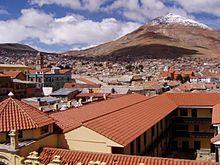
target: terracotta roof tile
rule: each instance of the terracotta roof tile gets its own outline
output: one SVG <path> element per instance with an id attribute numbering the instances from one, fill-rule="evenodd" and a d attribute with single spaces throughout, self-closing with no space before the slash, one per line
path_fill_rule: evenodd
<path id="1" fill-rule="evenodd" d="M 167 93 L 166 95 L 172 100 L 179 106 L 213 106 L 218 103 L 220 102 L 220 93 Z"/>
<path id="2" fill-rule="evenodd" d="M 30 129 L 42 127 L 42 126 L 54 123 L 54 120 L 42 112 L 32 106 L 25 103 L 16 99 L 9 97 L 9 98 L 5 100 L 0 103 L 0 132 L 6 132 L 14 129 L 19 130 Z"/>
<path id="3" fill-rule="evenodd" d="M 60 74 L 64 74 L 71 71 L 71 69 L 60 69 L 59 72 Z"/>
<path id="4" fill-rule="evenodd" d="M 11 78 L 15 78 L 21 73 L 23 72 L 19 71 L 8 71 L 3 73 L 6 74 L 4 75 L 11 77 Z"/>
<path id="5" fill-rule="evenodd" d="M 220 124 L 220 103 L 218 104 L 217 104 L 213 107 L 212 118 L 212 124 Z"/>
<path id="6" fill-rule="evenodd" d="M 43 68 L 39 70 L 29 70 L 29 73 L 32 74 L 36 74 L 36 72 L 40 72 L 45 73 L 50 71 L 52 69 L 48 68 Z"/>
<path id="7" fill-rule="evenodd" d="M 40 161 L 45 164 L 48 164 L 53 160 L 54 156 L 58 155 L 61 157 L 62 165 L 68 164 L 69 165 L 75 165 L 80 162 L 84 164 L 88 164 L 90 160 L 91 161 L 97 161 L 104 162 L 108 165 L 114 165 L 112 164 L 119 165 L 139 165 L 140 163 L 144 163 L 144 165 L 217 165 L 218 163 L 213 162 L 197 161 L 193 160 L 175 159 L 169 158 L 151 157 L 139 156 L 123 155 L 111 154 L 99 153 L 89 152 L 75 151 L 71 151 L 63 149 L 49 148 L 44 148 L 40 155 Z"/>
<path id="8" fill-rule="evenodd" d="M 124 108 L 120 110 L 113 113 L 101 116 L 95 119 L 90 120 L 83 123 L 83 125 L 103 135 L 124 146 L 128 145 L 131 142 L 162 119 L 170 113 L 177 108 L 177 105 L 165 95 L 161 95 L 160 97 L 153 97 L 145 101 Z"/>
<path id="9" fill-rule="evenodd" d="M 83 122 L 90 119 L 96 118 L 103 115 L 117 111 L 121 109 L 143 101 L 149 98 L 139 94 L 131 94 L 119 98 L 113 99 L 108 100 L 90 104 L 77 108 L 73 108 L 65 111 L 54 113 L 50 115 L 53 118 L 57 121 L 56 124 L 65 132 L 67 132 L 80 126 L 82 122 Z"/>
<path id="10" fill-rule="evenodd" d="M 149 98 L 138 94 L 133 94 L 92 104 L 78 108 L 56 113 L 51 115 L 57 122 L 57 125 L 65 132 L 72 130 L 82 125 L 103 135 L 124 146 L 125 146 L 142 134 L 162 119 L 169 114 L 179 106 L 213 106 L 220 102 L 220 93 L 168 93 L 158 96 Z M 216 115 L 220 115 L 220 113 Z M 216 117 L 219 119 L 220 117 Z"/>

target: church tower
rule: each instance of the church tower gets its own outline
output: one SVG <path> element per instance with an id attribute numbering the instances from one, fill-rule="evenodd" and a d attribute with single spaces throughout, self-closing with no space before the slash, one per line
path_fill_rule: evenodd
<path id="1" fill-rule="evenodd" d="M 36 57 L 36 70 L 39 70 L 43 68 L 43 56 L 39 51 Z"/>

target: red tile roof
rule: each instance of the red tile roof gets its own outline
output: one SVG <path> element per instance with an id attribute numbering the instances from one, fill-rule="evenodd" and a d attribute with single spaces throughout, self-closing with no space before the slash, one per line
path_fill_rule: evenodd
<path id="1" fill-rule="evenodd" d="M 103 98 L 105 94 L 106 97 L 110 95 L 109 93 L 80 93 L 76 95 L 76 98 L 87 97 L 91 97 L 91 96 L 95 98 L 98 97 L 99 97 Z"/>
<path id="2" fill-rule="evenodd" d="M 36 72 L 40 72 L 45 73 L 50 71 L 52 69 L 48 68 L 43 68 L 39 70 L 29 70 L 29 73 L 32 74 L 36 74 Z"/>
<path id="3" fill-rule="evenodd" d="M 95 131 L 124 146 L 128 145 L 130 143 L 145 132 L 145 131 L 149 129 L 159 121 L 170 113 L 177 108 L 177 105 L 165 95 L 161 95 L 160 97 L 155 97 L 139 103 L 134 105 L 128 106 L 120 110 L 113 113 L 101 116 L 94 119 L 83 122 L 83 126 L 85 126 L 90 129 Z"/>
<path id="4" fill-rule="evenodd" d="M 220 103 L 220 93 L 167 93 L 166 95 L 172 100 L 179 106 L 213 106 L 218 103 Z"/>
<path id="5" fill-rule="evenodd" d="M 94 82 L 87 79 L 83 77 L 78 77 L 77 79 L 80 81 L 90 85 L 98 86 L 96 85 L 99 85 Z"/>
<path id="6" fill-rule="evenodd" d="M 86 105 L 83 106 L 78 108 L 73 108 L 65 111 L 54 113 L 50 115 L 53 118 L 57 121 L 56 124 L 65 132 L 67 132 L 76 128 L 80 126 L 82 122 L 83 122 L 90 119 L 96 118 L 100 116 L 114 112 L 124 108 L 143 101 L 149 98 L 139 94 L 131 94 L 119 98 L 98 102 Z"/>
<path id="7" fill-rule="evenodd" d="M 11 78 L 15 78 L 21 73 L 23 72 L 19 71 L 8 71 L 3 73 L 6 74 L 4 75 L 11 77 Z"/>
<path id="8" fill-rule="evenodd" d="M 64 74 L 71 71 L 71 69 L 60 69 L 59 72 L 60 74 Z"/>
<path id="9" fill-rule="evenodd" d="M 84 164 L 88 164 L 91 161 L 97 161 L 104 162 L 108 165 L 139 165 L 140 163 L 144 163 L 144 165 L 217 165 L 218 163 L 213 162 L 197 161 L 193 160 L 175 159 L 170 158 L 150 157 L 141 156 L 121 155 L 114 154 L 96 153 L 92 152 L 72 151 L 63 149 L 49 148 L 44 148 L 40 155 L 40 161 L 45 164 L 48 164 L 53 160 L 54 156 L 59 155 L 61 158 L 62 165 L 68 164 L 69 165 L 75 165 L 80 162 Z"/>
<path id="10" fill-rule="evenodd" d="M 32 106 L 25 103 L 16 99 L 9 97 L 9 98 L 5 100 L 0 103 L 0 132 L 4 132 L 9 131 L 14 129 L 17 130 L 32 129 L 42 127 L 42 126 L 54 123 L 54 120 L 47 115 Z"/>
<path id="11" fill-rule="evenodd" d="M 220 124 L 220 103 L 218 104 L 217 104 L 213 107 L 212 118 L 212 124 Z"/>
<path id="12" fill-rule="evenodd" d="M 66 83 L 64 84 L 64 88 L 73 88 L 77 85 L 76 84 L 75 82 L 69 82 L 71 83 Z"/>
<path id="13" fill-rule="evenodd" d="M 213 106 L 220 102 L 220 93 L 169 93 L 149 98 L 142 96 L 138 94 L 134 94 L 128 95 L 121 97 L 84 106 L 78 109 L 73 109 L 62 112 L 60 112 L 50 115 L 57 121 L 57 125 L 65 132 L 72 130 L 82 125 L 103 135 L 124 146 L 128 145 L 131 142 L 162 119 L 169 114 L 179 106 Z M 220 116 L 220 111 L 218 115 Z"/>

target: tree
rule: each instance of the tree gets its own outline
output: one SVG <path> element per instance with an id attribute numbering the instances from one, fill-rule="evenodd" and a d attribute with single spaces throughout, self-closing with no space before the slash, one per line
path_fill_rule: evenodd
<path id="1" fill-rule="evenodd" d="M 133 70 L 133 66 L 130 64 L 129 64 L 125 66 L 125 69 L 129 71 L 132 71 Z"/>
<path id="2" fill-rule="evenodd" d="M 138 67 L 140 70 L 141 71 L 142 71 L 144 67 L 141 63 Z"/>
<path id="3" fill-rule="evenodd" d="M 178 74 L 176 78 L 176 80 L 182 82 L 180 83 L 184 83 L 183 80 L 183 78 L 181 74 Z"/>
<path id="4" fill-rule="evenodd" d="M 189 75 L 187 75 L 183 77 L 183 79 L 184 83 L 188 81 L 189 82 L 190 82 L 190 78 Z"/>

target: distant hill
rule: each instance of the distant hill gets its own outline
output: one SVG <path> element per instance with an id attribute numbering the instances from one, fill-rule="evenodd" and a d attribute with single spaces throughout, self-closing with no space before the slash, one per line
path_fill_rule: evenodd
<path id="1" fill-rule="evenodd" d="M 0 49 L 8 50 L 23 51 L 32 51 L 36 52 L 38 50 L 36 50 L 31 47 L 30 46 L 17 43 L 7 43 L 3 44 L 0 44 Z"/>
<path id="2" fill-rule="evenodd" d="M 168 15 L 161 17 L 156 18 L 149 23 L 142 26 L 136 30 L 116 40 L 94 47 L 85 50 L 64 52 L 64 54 L 74 57 L 92 57 L 90 58 L 99 57 L 96 59 L 123 60 L 131 60 L 153 58 L 174 58 L 183 56 L 204 57 L 220 57 L 220 31 L 213 30 L 207 26 L 203 24 L 190 19 L 185 18 L 174 14 L 168 14 Z"/>
<path id="3" fill-rule="evenodd" d="M 4 44 L 0 44 L 0 56 L 7 57 L 14 57 L 12 58 L 17 59 L 23 57 L 35 56 L 36 55 L 38 51 L 29 46 L 17 43 L 6 43 Z"/>

